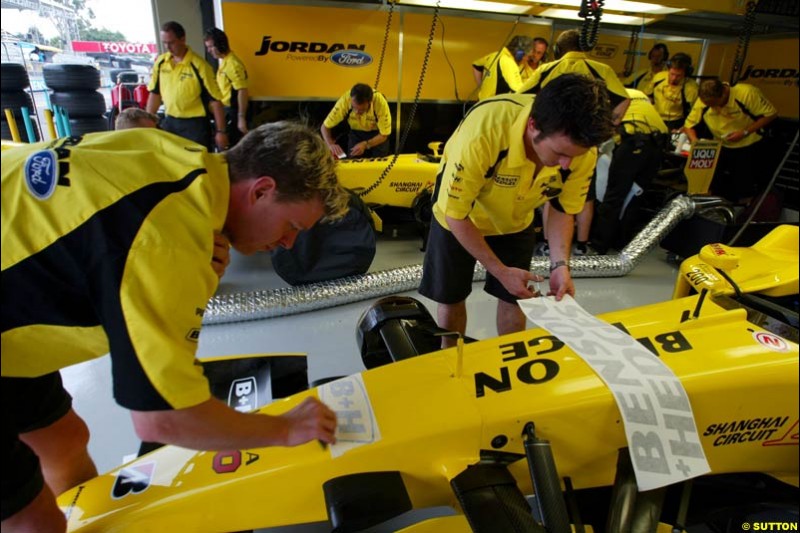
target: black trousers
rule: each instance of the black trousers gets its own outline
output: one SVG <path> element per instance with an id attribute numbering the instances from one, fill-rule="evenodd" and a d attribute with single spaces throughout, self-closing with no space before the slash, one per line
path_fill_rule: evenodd
<path id="1" fill-rule="evenodd" d="M 206 147 L 209 151 L 213 151 L 213 139 L 209 119 L 206 117 L 178 118 L 167 115 L 161 122 L 160 127 L 164 130 L 180 136 Z"/>
<path id="2" fill-rule="evenodd" d="M 348 147 L 347 152 L 349 157 L 350 150 L 357 144 L 373 138 L 378 134 L 378 130 L 370 131 L 350 130 L 348 137 Z M 368 149 L 360 156 L 356 158 L 369 158 L 384 157 L 388 155 L 389 151 L 389 141 L 388 139 L 381 144 Z"/>
<path id="3" fill-rule="evenodd" d="M 761 192 L 771 179 L 779 159 L 772 142 L 765 137 L 757 142 L 744 148 L 734 148 L 722 147 L 720 157 L 710 188 L 713 194 L 720 196 L 736 204 Z"/>
<path id="4" fill-rule="evenodd" d="M 608 174 L 608 183 L 603 200 L 596 208 L 592 228 L 591 239 L 592 245 L 600 254 L 605 254 L 609 248 L 621 248 L 632 238 L 633 228 L 626 227 L 621 217 L 624 203 L 634 183 L 646 191 L 660 168 L 662 157 L 661 139 L 659 134 L 635 134 L 625 135 L 614 150 Z"/>

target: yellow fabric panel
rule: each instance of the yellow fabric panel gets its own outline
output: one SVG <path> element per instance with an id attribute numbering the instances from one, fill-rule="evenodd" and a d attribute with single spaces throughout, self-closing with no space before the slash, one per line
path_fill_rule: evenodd
<path id="1" fill-rule="evenodd" d="M 730 88 L 730 95 L 727 104 L 719 109 L 709 108 L 703 116 L 703 110 L 708 107 L 699 98 L 695 103 L 690 114 L 685 123 L 687 127 L 694 127 L 703 119 L 716 139 L 720 139 L 723 146 L 733 148 L 742 148 L 758 142 L 762 138 L 757 132 L 753 132 L 749 135 L 736 142 L 729 142 L 723 137 L 729 133 L 742 130 L 756 122 L 742 110 L 737 101 L 741 102 L 750 113 L 756 116 L 771 116 L 777 114 L 778 110 L 763 94 L 758 88 L 748 84 L 740 83 Z"/>
<path id="2" fill-rule="evenodd" d="M 501 75 L 512 92 L 516 92 L 521 88 L 523 84 L 519 69 L 520 69 L 511 53 L 505 47 L 499 52 L 493 52 L 480 58 L 473 63 L 473 67 L 478 67 L 483 69 L 483 78 L 478 95 L 478 100 L 483 100 L 496 95 L 498 91 L 498 81 Z"/>
<path id="3" fill-rule="evenodd" d="M 211 66 L 203 59 L 188 48 L 182 61 L 174 64 L 170 53 L 163 54 L 157 58 L 153 68 L 151 80 L 148 88 L 152 93 L 158 87 L 167 115 L 178 118 L 190 118 L 206 116 L 207 112 L 201 98 L 203 91 L 207 92 L 211 99 L 222 102 L 222 98 Z"/>
<path id="4" fill-rule="evenodd" d="M 220 63 L 217 73 L 216 80 L 221 93 L 221 102 L 228 108 L 231 104 L 232 89 L 239 90 L 248 88 L 248 78 L 246 68 L 239 58 L 231 51 Z"/>
<path id="5" fill-rule="evenodd" d="M 543 167 L 534 180 L 535 164 L 526 158 L 523 139 L 533 103 L 533 95 L 499 95 L 473 108 L 446 145 L 440 169 L 444 171 L 433 212 L 438 222 L 448 229 L 445 216 L 462 219 L 468 216 L 484 236 L 513 233 L 523 230 L 532 222 L 535 208 L 549 200 L 544 191 L 550 190 L 552 197 L 557 196 L 567 213 L 577 213 L 582 209 L 596 159 L 596 150 L 592 149 L 585 155 L 572 160 L 570 176 L 563 185 L 558 167 Z M 485 177 L 486 171 L 496 163 L 500 153 L 509 150 L 490 178 Z"/>
<path id="6" fill-rule="evenodd" d="M 646 68 L 638 70 L 626 78 L 621 80 L 625 86 L 629 86 L 640 91 L 649 96 L 653 94 L 653 79 L 656 73 L 653 72 L 649 64 Z M 665 67 L 662 72 L 667 69 Z"/>
<path id="7" fill-rule="evenodd" d="M 102 327 L 73 327 L 46 325 L 32 325 L 5 331 L 0 338 L 3 357 L 1 359 L 3 376 L 26 377 L 35 377 L 54 372 L 78 362 L 90 360 L 109 353 L 108 341 Z M 36 354 L 30 354 L 31 346 L 35 346 Z M 18 357 L 22 353 L 25 357 Z"/>

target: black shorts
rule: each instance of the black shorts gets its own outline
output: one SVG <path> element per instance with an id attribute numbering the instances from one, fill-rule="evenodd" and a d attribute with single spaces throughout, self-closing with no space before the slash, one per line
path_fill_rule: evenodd
<path id="1" fill-rule="evenodd" d="M 420 294 L 442 304 L 454 304 L 465 300 L 471 292 L 473 276 L 476 259 L 462 246 L 451 232 L 443 228 L 433 216 L 424 260 L 422 280 L 419 289 Z M 536 241 L 533 223 L 522 231 L 513 234 L 485 237 L 487 243 L 504 265 L 529 270 Z M 519 299 L 510 294 L 496 278 L 487 272 L 484 291 L 506 302 L 513 303 Z"/>
<path id="2" fill-rule="evenodd" d="M 192 141 L 205 147 L 210 151 L 213 149 L 213 138 L 210 123 L 208 117 L 178 118 L 166 115 L 160 124 L 160 128 L 171 133 L 175 134 Z"/>
<path id="3" fill-rule="evenodd" d="M 38 458 L 30 448 L 19 439 L 19 434 L 47 427 L 67 414 L 71 408 L 72 398 L 63 387 L 60 374 L 57 372 L 36 378 L 20 378 L 2 377 L 3 421 L 2 464 L 3 471 L 2 490 L 2 521 L 19 511 L 33 501 L 43 488 L 44 482 Z"/>

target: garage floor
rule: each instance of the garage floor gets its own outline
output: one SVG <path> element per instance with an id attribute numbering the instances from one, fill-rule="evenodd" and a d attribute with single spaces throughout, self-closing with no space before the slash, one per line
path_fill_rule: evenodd
<path id="1" fill-rule="evenodd" d="M 371 304 L 368 300 L 333 308 L 291 316 L 256 321 L 205 327 L 202 332 L 198 355 L 202 357 L 255 353 L 304 352 L 308 354 L 309 380 L 355 373 L 363 370 L 355 338 L 355 327 L 360 314 Z M 111 394 L 110 358 L 104 358 L 62 370 L 66 388 L 73 394 L 76 411 L 88 422 L 92 435 L 89 449 L 101 473 L 117 467 L 127 455 L 136 453 L 139 444 L 126 411 L 115 404 Z M 666 261 L 666 252 L 655 248 L 626 278 L 576 279 L 577 301 L 592 313 L 596 314 L 670 299 L 677 266 Z M 246 257 L 233 253 L 232 262 L 221 282 L 219 294 L 287 286 L 273 271 L 268 254 Z M 423 262 L 419 239 L 412 237 L 392 237 L 384 234 L 379 240 L 378 251 L 371 270 L 377 271 Z M 468 303 L 469 320 L 467 335 L 481 340 L 496 335 L 494 321 L 495 301 L 481 290 L 481 284 L 476 284 Z M 294 528 L 280 528 L 279 531 L 312 532 L 328 530 L 321 524 Z M 413 292 L 403 294 L 421 299 L 435 316 L 435 304 Z M 396 523 L 381 531 L 395 530 L 402 524 Z"/>

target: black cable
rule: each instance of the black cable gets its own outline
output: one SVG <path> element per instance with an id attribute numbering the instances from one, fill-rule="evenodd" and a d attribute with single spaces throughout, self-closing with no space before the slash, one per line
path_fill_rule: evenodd
<path id="1" fill-rule="evenodd" d="M 444 40 L 445 34 L 445 27 L 443 19 L 440 19 L 439 22 L 442 28 L 441 43 L 443 53 L 446 61 L 451 71 L 453 79 L 454 88 L 454 92 L 455 98 L 457 102 L 461 102 L 458 93 L 457 81 L 457 77 L 453 66 L 447 54 Z"/>
<path id="2" fill-rule="evenodd" d="M 377 70 L 376 79 L 374 86 L 374 90 L 377 91 L 379 86 L 379 82 L 381 75 L 388 39 L 390 31 L 393 12 L 395 4 L 395 0 L 390 0 L 390 8 L 387 16 L 387 20 L 381 52 Z"/>
<path id="3" fill-rule="evenodd" d="M 416 91 L 414 100 L 405 129 L 403 133 L 397 150 L 389 163 L 375 183 L 358 193 L 359 197 L 364 197 L 377 188 L 391 171 L 404 147 L 411 129 L 418 105 L 420 96 L 426 73 L 434 38 L 439 15 L 440 4 L 441 0 L 437 0 L 434 11 L 431 28 L 421 69 L 420 77 Z M 402 104 L 398 101 L 398 107 Z"/>
<path id="4" fill-rule="evenodd" d="M 739 38 L 737 48 L 732 67 L 730 81 L 730 85 L 733 86 L 737 83 L 745 61 L 750 39 L 755 22 L 756 10 L 756 1 L 749 1 L 746 6 L 743 25 Z"/>
<path id="5" fill-rule="evenodd" d="M 597 43 L 600 23 L 604 0 L 582 0 L 579 16 L 584 19 L 581 26 L 579 40 L 579 44 L 582 51 L 588 51 L 594 48 Z"/>

